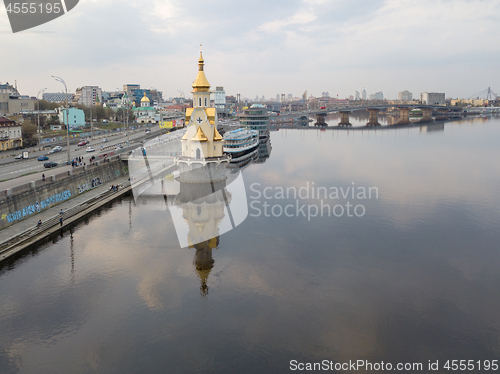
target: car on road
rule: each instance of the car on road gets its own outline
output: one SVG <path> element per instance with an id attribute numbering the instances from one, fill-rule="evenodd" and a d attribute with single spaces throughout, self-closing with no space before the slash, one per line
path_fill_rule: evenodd
<path id="1" fill-rule="evenodd" d="M 23 158 L 23 154 L 21 154 L 23 153 L 19 154 L 14 158 L 17 159 L 22 159 Z"/>
<path id="2" fill-rule="evenodd" d="M 101 141 L 104 143 L 108 141 L 107 138 L 105 138 Z"/>
<path id="3" fill-rule="evenodd" d="M 62 151 L 62 147 L 60 146 L 55 146 L 52 150 L 47 153 L 51 154 L 55 153 L 60 152 Z"/>
<path id="4" fill-rule="evenodd" d="M 151 133 L 151 130 L 150 129 L 146 129 L 145 132 L 147 134 Z"/>
<path id="5" fill-rule="evenodd" d="M 116 146 L 116 150 L 121 149 L 123 149 L 123 146 L 121 144 L 117 144 Z"/>
<path id="6" fill-rule="evenodd" d="M 50 162 L 45 163 L 44 166 L 45 168 L 49 168 L 56 167 L 58 164 L 55 162 L 50 161 Z"/>
<path id="7" fill-rule="evenodd" d="M 76 145 L 80 146 L 84 146 L 90 143 L 88 142 L 90 141 L 84 140 L 82 141 L 81 141 Z"/>
<path id="8" fill-rule="evenodd" d="M 40 156 L 38 157 L 38 161 L 44 161 L 49 160 L 49 157 L 45 155 Z"/>
<path id="9" fill-rule="evenodd" d="M 95 149 L 91 147 L 87 147 L 86 152 L 94 152 L 95 150 Z"/>

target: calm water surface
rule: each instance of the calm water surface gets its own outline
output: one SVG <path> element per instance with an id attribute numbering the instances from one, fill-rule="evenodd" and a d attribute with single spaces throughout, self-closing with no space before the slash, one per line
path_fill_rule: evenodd
<path id="1" fill-rule="evenodd" d="M 474 119 L 423 128 L 362 131 L 285 130 L 271 133 L 272 153 L 264 163 L 249 165 L 243 172 L 251 215 L 237 228 L 219 237 L 218 244 L 211 252 L 214 263 L 211 269 L 197 269 L 197 251 L 193 248 L 180 248 L 169 212 L 156 204 L 135 203 L 130 196 L 122 199 L 21 258 L 0 268 L 0 373 L 288 373 L 291 359 L 304 362 L 364 360 L 395 363 L 422 362 L 426 371 L 428 361 L 459 359 L 488 360 L 500 359 L 500 162 L 500 119 Z M 340 189 L 375 187 L 379 194 L 370 199 L 330 198 L 279 196 L 280 188 L 294 187 L 297 191 L 308 186 Z M 291 217 L 278 213 L 288 204 L 344 206 L 347 202 L 364 207 L 364 216 L 305 217 L 290 208 Z M 274 211 L 267 215 L 256 216 L 266 202 Z M 267 186 L 269 199 L 259 196 Z"/>

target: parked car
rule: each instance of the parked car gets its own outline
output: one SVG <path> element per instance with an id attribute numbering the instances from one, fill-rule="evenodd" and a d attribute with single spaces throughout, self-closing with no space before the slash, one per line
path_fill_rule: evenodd
<path id="1" fill-rule="evenodd" d="M 86 152 L 94 152 L 95 150 L 95 149 L 91 147 L 87 147 Z"/>
<path id="2" fill-rule="evenodd" d="M 38 161 L 44 161 L 49 160 L 49 157 L 45 155 L 40 156 L 38 157 Z"/>
<path id="3" fill-rule="evenodd" d="M 84 146 L 90 143 L 88 142 L 90 141 L 84 140 L 82 142 L 81 140 L 78 144 L 78 146 Z"/>
<path id="4" fill-rule="evenodd" d="M 56 167 L 58 164 L 55 162 L 50 161 L 50 162 L 45 163 L 44 166 L 45 168 L 49 168 Z"/>

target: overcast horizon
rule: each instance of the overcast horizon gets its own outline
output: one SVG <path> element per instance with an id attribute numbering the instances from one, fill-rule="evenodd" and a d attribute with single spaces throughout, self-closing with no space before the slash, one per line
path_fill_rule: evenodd
<path id="1" fill-rule="evenodd" d="M 12 33 L 3 2 L 0 6 L 0 49 L 4 56 L 0 64 L 0 83 L 16 83 L 21 94 L 35 96 L 40 89 L 47 88 L 47 92 L 61 92 L 62 85 L 54 80 L 51 75 L 63 77 L 71 94 L 80 86 L 96 85 L 107 91 L 121 90 L 124 84 L 140 84 L 142 88 L 158 88 L 166 98 L 179 96 L 181 91 L 190 98 L 191 84 L 196 76 L 199 44 L 203 43 L 206 74 L 212 88 L 223 86 L 227 95 L 240 94 L 251 99 L 258 95 L 270 99 L 281 93 L 301 96 L 304 92 L 317 97 L 326 90 L 333 97 L 344 98 L 366 88 L 368 95 L 382 90 L 385 98 L 395 99 L 399 91 L 410 90 L 416 98 L 422 92 L 445 92 L 446 97 L 467 98 L 489 87 L 499 94 L 498 78 L 500 2 L 491 0 L 400 0 L 354 0 L 348 1 L 326 0 L 252 1 L 245 4 L 226 0 L 206 1 L 188 0 L 181 3 L 169 0 L 153 0 L 146 2 L 123 0 L 81 0 L 72 11 L 46 24 L 16 34 Z"/>

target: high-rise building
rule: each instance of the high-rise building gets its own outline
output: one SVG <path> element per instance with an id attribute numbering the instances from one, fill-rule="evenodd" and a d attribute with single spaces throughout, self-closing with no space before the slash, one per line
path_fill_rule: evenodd
<path id="1" fill-rule="evenodd" d="M 221 110 L 225 109 L 226 103 L 226 94 L 224 88 L 221 86 L 217 86 L 215 91 L 214 92 L 214 100 L 215 108 Z"/>
<path id="2" fill-rule="evenodd" d="M 361 99 L 360 91 L 356 90 L 355 93 L 355 100 L 357 100 L 357 101 Z"/>
<path id="3" fill-rule="evenodd" d="M 96 104 L 96 100 L 98 96 L 98 102 L 102 102 L 102 89 L 97 86 L 86 86 L 76 89 L 76 92 L 72 101 L 90 107 L 90 106 L 94 107 Z"/>
<path id="4" fill-rule="evenodd" d="M 153 89 L 153 87 L 150 91 L 150 96 L 151 94 L 150 100 L 152 100 L 152 103 L 155 105 L 159 103 L 163 102 L 162 92 L 156 89 Z"/>
<path id="5" fill-rule="evenodd" d="M 362 100 L 367 100 L 367 92 L 365 88 L 363 88 L 362 95 Z"/>
<path id="6" fill-rule="evenodd" d="M 420 100 L 422 104 L 435 105 L 444 105 L 445 103 L 445 93 L 437 93 L 433 92 L 427 93 L 429 92 L 425 92 L 420 94 Z"/>
<path id="7" fill-rule="evenodd" d="M 123 90 L 132 101 L 135 101 L 133 95 L 134 97 L 134 90 L 139 89 L 140 89 L 140 85 L 136 84 L 127 84 L 123 85 Z M 143 97 L 139 97 L 139 101 L 141 98 Z"/>
<path id="8" fill-rule="evenodd" d="M 383 92 L 379 91 L 381 92 L 377 92 L 373 94 L 373 100 L 382 100 L 384 99 Z"/>
<path id="9" fill-rule="evenodd" d="M 406 90 L 405 91 L 399 92 L 398 95 L 398 99 L 401 101 L 411 101 L 413 100 L 412 93 L 410 91 Z"/>

